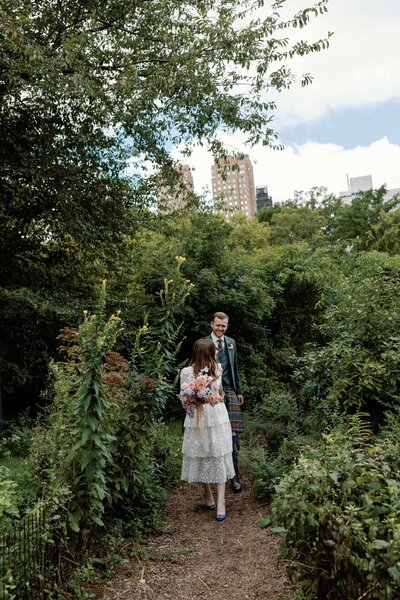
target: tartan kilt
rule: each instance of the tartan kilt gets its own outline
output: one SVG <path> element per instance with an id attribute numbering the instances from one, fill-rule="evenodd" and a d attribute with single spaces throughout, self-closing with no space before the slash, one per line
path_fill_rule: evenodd
<path id="1" fill-rule="evenodd" d="M 244 427 L 242 410 L 237 398 L 236 394 L 233 389 L 231 389 L 224 392 L 225 398 L 225 402 L 231 424 L 232 432 L 236 433 L 240 433 L 244 431 Z"/>

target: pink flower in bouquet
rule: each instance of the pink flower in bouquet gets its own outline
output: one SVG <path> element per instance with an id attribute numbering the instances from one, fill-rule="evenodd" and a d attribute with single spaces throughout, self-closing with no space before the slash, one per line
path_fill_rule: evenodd
<path id="1" fill-rule="evenodd" d="M 212 383 L 215 377 L 208 375 L 208 368 L 204 367 L 195 378 L 194 381 L 187 381 L 182 383 L 180 396 L 183 406 L 191 417 L 193 414 L 193 408 L 199 405 L 202 405 L 206 403 L 215 404 L 219 402 L 218 394 L 212 390 Z"/>
<path id="2" fill-rule="evenodd" d="M 212 400 L 213 395 L 212 388 L 213 377 L 208 375 L 208 367 L 203 368 L 195 378 L 195 393 L 197 401 L 202 404 L 206 403 L 208 401 Z"/>

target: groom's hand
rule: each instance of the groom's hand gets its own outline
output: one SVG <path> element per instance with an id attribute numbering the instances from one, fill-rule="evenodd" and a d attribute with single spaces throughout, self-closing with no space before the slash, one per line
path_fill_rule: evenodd
<path id="1" fill-rule="evenodd" d="M 245 402 L 244 401 L 243 395 L 237 395 L 237 399 L 240 406 L 241 405 Z"/>

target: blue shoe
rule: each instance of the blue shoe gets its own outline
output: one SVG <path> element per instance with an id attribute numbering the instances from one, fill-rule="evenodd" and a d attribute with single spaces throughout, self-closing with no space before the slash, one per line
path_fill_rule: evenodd
<path id="1" fill-rule="evenodd" d="M 226 511 L 225 513 L 221 514 L 217 514 L 216 516 L 216 520 L 220 522 L 225 520 L 227 515 Z"/>
<path id="2" fill-rule="evenodd" d="M 209 504 L 211 505 L 207 504 L 205 506 L 206 510 L 211 511 L 217 510 L 216 509 L 216 505 L 215 503 L 213 504 Z"/>

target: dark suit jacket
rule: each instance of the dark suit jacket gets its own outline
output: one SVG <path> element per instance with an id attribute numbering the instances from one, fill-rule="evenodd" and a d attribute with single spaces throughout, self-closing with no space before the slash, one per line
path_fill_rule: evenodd
<path id="1" fill-rule="evenodd" d="M 236 395 L 242 395 L 242 390 L 238 370 L 237 362 L 236 343 L 234 339 L 224 335 L 225 345 L 225 352 L 228 351 L 228 360 L 230 367 L 233 385 Z M 207 337 L 212 340 L 212 335 L 210 333 Z"/>

